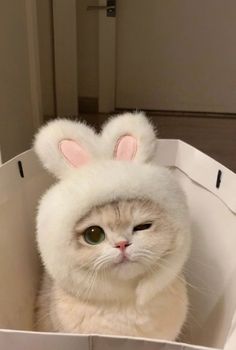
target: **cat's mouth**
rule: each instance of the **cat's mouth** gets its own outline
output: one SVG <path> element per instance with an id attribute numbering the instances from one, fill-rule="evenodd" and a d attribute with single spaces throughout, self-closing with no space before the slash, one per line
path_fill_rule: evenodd
<path id="1" fill-rule="evenodd" d="M 120 261 L 115 262 L 116 267 L 118 265 L 130 263 L 134 262 L 132 261 L 131 261 L 127 255 L 122 255 L 119 260 Z"/>

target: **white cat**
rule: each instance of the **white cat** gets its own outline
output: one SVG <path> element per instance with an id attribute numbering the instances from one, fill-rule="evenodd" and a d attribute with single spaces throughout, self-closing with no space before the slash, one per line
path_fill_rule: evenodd
<path id="1" fill-rule="evenodd" d="M 56 120 L 43 128 L 36 137 L 35 149 L 45 167 L 61 180 L 43 196 L 40 204 L 37 221 L 37 235 L 38 245 L 45 268 L 43 279 L 37 302 L 37 330 L 48 331 L 105 334 L 157 338 L 173 340 L 179 335 L 187 314 L 188 301 L 186 288 L 182 270 L 190 249 L 190 235 L 188 214 L 184 195 L 169 170 L 155 165 L 156 136 L 151 125 L 142 113 L 128 113 L 113 119 L 104 127 L 101 135 L 96 135 L 93 130 L 80 123 L 63 120 Z"/>

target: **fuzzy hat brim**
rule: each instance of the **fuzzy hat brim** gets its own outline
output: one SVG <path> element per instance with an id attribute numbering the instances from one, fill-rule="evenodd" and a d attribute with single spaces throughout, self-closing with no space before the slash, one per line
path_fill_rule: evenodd
<path id="1" fill-rule="evenodd" d="M 147 199 L 156 203 L 181 225 L 185 223 L 187 211 L 185 200 L 185 196 L 171 173 L 168 169 L 148 164 L 132 164 L 129 162 L 119 162 L 118 161 L 101 161 L 90 166 L 85 167 L 76 172 L 67 180 L 58 183 L 54 186 L 44 195 L 42 199 L 38 216 L 38 228 L 42 233 L 42 229 L 49 235 L 51 241 L 53 236 L 59 234 L 55 228 L 58 224 L 61 232 L 60 235 L 69 235 L 68 231 L 73 230 L 73 225 L 88 213 L 94 207 L 119 200 L 142 199 Z"/>

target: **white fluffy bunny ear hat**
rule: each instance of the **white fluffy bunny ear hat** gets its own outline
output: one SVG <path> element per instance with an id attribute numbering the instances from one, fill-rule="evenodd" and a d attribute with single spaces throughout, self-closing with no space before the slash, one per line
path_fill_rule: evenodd
<path id="1" fill-rule="evenodd" d="M 76 222 L 87 214 L 90 210 L 96 206 L 119 200 L 142 199 L 149 199 L 160 205 L 171 216 L 179 228 L 186 232 L 187 218 L 188 218 L 184 194 L 168 169 L 156 165 L 154 159 L 157 145 L 155 132 L 153 127 L 142 112 L 123 114 L 110 119 L 104 126 L 100 134 L 96 134 L 93 129 L 82 123 L 61 119 L 50 122 L 40 130 L 35 139 L 34 148 L 44 167 L 56 176 L 59 180 L 43 197 L 40 202 L 37 223 L 37 236 L 39 247 L 44 263 L 53 276 L 58 273 L 55 271 L 59 268 L 61 275 L 63 267 L 64 248 L 71 239 Z M 55 264 L 59 262 L 60 266 L 56 268 Z"/>
<path id="2" fill-rule="evenodd" d="M 103 204 L 120 199 L 150 199 L 169 211 L 175 216 L 179 216 L 180 207 L 185 208 L 185 203 L 182 192 L 167 168 L 157 166 L 154 161 L 157 143 L 154 128 L 142 112 L 138 113 L 127 113 L 112 118 L 104 125 L 101 134 L 96 134 L 94 130 L 82 123 L 63 119 L 58 119 L 49 123 L 40 130 L 35 139 L 34 148 L 44 167 L 57 177 L 61 183 L 66 183 L 66 188 L 76 203 L 77 221 L 95 206 Z"/>

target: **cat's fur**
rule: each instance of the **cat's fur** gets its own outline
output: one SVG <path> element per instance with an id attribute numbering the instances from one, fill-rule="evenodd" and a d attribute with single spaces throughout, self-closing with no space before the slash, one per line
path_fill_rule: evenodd
<path id="1" fill-rule="evenodd" d="M 167 262 L 170 256 L 174 256 L 177 251 L 186 249 L 181 233 L 168 213 L 155 203 L 146 200 L 131 200 L 129 201 L 120 201 L 97 207 L 93 209 L 75 225 L 72 245 L 76 246 L 78 254 L 80 258 L 77 273 L 81 279 L 81 283 L 75 295 L 59 285 L 45 273 L 38 300 L 37 329 L 43 331 L 49 331 L 108 334 L 156 338 L 160 338 L 172 340 L 178 336 L 186 316 L 188 305 L 187 293 L 184 279 L 179 270 L 175 271 L 175 263 L 171 267 Z M 146 288 L 144 302 L 139 302 L 139 290 L 143 284 L 151 287 L 154 278 L 158 283 L 160 269 L 163 265 L 167 269 L 173 269 L 174 277 L 164 288 L 160 287 L 154 296 L 149 287 Z M 86 227 L 97 225 L 103 228 L 106 234 L 105 241 L 92 247 L 84 241 L 82 234 Z M 114 245 L 121 240 L 127 240 L 132 243 L 127 249 L 127 255 L 131 258 L 129 262 L 118 263 L 121 253 Z M 146 230 L 133 232 L 133 227 L 146 222 L 152 222 L 152 226 Z"/>
<path id="2" fill-rule="evenodd" d="M 108 121 L 99 134 L 81 122 L 65 120 L 55 120 L 44 126 L 36 136 L 34 148 L 44 167 L 58 178 L 58 182 L 49 189 L 40 200 L 37 217 L 37 243 L 45 270 L 38 300 L 37 325 L 38 330 L 51 331 L 108 334 L 130 336 L 143 336 L 155 338 L 175 339 L 178 335 L 186 317 L 187 307 L 187 295 L 182 270 L 189 253 L 191 238 L 188 211 L 184 194 L 176 180 L 168 169 L 157 165 L 155 160 L 157 144 L 155 130 L 143 113 L 137 112 L 118 116 Z M 92 225 L 98 225 L 104 228 L 107 238 L 95 247 L 84 243 L 82 233 L 85 228 Z M 114 245 L 125 239 L 132 243 L 126 249 L 129 261 L 121 262 L 121 251 Z M 152 225 L 148 230 L 132 232 L 134 226 L 139 225 L 151 220 Z"/>

